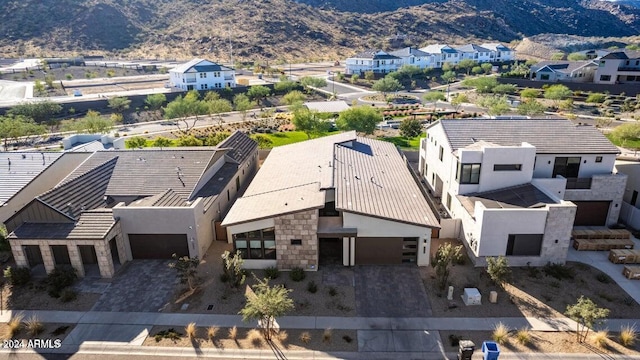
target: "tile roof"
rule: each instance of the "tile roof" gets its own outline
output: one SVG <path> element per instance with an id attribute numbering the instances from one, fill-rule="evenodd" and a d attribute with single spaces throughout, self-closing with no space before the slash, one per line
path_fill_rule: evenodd
<path id="1" fill-rule="evenodd" d="M 227 157 L 239 164 L 243 162 L 254 153 L 258 146 L 257 142 L 252 139 L 241 131 L 236 130 L 226 139 L 221 142 L 217 145 L 217 149 L 228 149 L 230 150 L 226 153 Z"/>
<path id="2" fill-rule="evenodd" d="M 407 47 L 402 49 L 390 52 L 389 53 L 389 54 L 400 57 L 408 57 L 412 55 L 418 57 L 425 57 L 431 55 L 414 47 Z"/>
<path id="3" fill-rule="evenodd" d="M 313 110 L 317 111 L 321 113 L 337 113 L 341 112 L 350 108 L 349 104 L 343 100 L 339 100 L 335 101 L 327 101 L 305 102 L 303 105 L 307 107 L 309 110 Z"/>
<path id="4" fill-rule="evenodd" d="M 351 58 L 368 59 L 399 59 L 398 57 L 385 52 L 381 50 L 372 49 L 368 49 L 368 50 L 363 51 L 351 57 Z"/>
<path id="5" fill-rule="evenodd" d="M 229 70 L 233 70 L 233 69 L 216 63 L 208 60 L 196 58 L 186 63 L 181 64 L 171 69 L 170 72 L 186 73 L 193 68 L 198 72 L 207 72 Z M 206 64 L 199 65 L 204 62 Z"/>
<path id="6" fill-rule="evenodd" d="M 205 212 L 210 207 L 228 183 L 233 179 L 234 175 L 238 172 L 239 164 L 225 163 L 215 174 L 197 193 L 195 197 L 198 198 L 203 198 Z"/>
<path id="7" fill-rule="evenodd" d="M 59 152 L 0 152 L 0 207 L 7 202 L 63 155 L 65 153 Z"/>
<path id="8" fill-rule="evenodd" d="M 57 239 L 80 240 L 103 239 L 113 227 L 116 223 L 113 217 L 111 210 L 99 210 L 87 211 L 81 214 L 77 222 L 73 223 L 25 223 L 16 229 L 9 235 L 9 239 Z"/>
<path id="9" fill-rule="evenodd" d="M 335 144 L 334 178 L 336 203 L 336 208 L 340 210 L 350 212 L 424 226 L 439 227 L 439 223 L 417 185 L 398 149 L 392 143 L 362 137 L 358 137 L 357 142 L 353 142 L 352 146 Z"/>
<path id="10" fill-rule="evenodd" d="M 480 193 L 461 195 L 456 195 L 469 214 L 474 214 L 475 204 L 478 200 L 488 209 L 528 208 L 536 208 L 545 206 L 547 204 L 553 204 L 557 203 L 533 185 L 529 183 L 521 185 Z"/>
<path id="11" fill-rule="evenodd" d="M 447 138 L 452 152 L 481 140 L 505 146 L 518 146 L 526 142 L 536 147 L 536 152 L 542 154 L 618 154 L 619 150 L 596 128 L 588 125 L 575 125 L 567 119 L 530 119 L 508 120 L 486 119 L 453 119 L 439 121 L 428 127 L 442 126 Z"/>
<path id="12" fill-rule="evenodd" d="M 336 194 L 336 207 L 345 211 L 423 226 L 438 227 L 438 223 L 410 173 L 401 155 L 392 143 L 357 137 L 354 131 L 339 134 L 274 148 L 261 167 L 242 198 L 238 199 L 223 221 L 224 226 L 271 217 L 285 213 L 323 207 L 325 199 L 324 189 L 335 188 Z"/>

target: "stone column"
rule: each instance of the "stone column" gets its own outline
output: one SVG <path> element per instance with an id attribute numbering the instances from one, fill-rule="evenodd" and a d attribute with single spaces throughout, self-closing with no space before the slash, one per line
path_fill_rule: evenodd
<path id="1" fill-rule="evenodd" d="M 101 277 L 106 278 L 112 278 L 114 274 L 114 267 L 113 263 L 108 246 L 103 242 L 99 242 L 94 245 L 97 257 L 99 269 L 100 271 Z"/>
<path id="2" fill-rule="evenodd" d="M 22 244 L 15 241 L 8 241 L 10 242 L 11 250 L 12 253 L 17 266 L 20 267 L 29 267 L 30 265 L 27 260 L 26 256 L 23 249 L 23 245 Z"/>
<path id="3" fill-rule="evenodd" d="M 46 272 L 48 274 L 53 271 L 55 267 L 55 263 L 50 246 L 45 242 L 40 244 L 39 245 L 40 250 Z"/>
<path id="4" fill-rule="evenodd" d="M 67 245 L 70 260 L 72 267 L 76 270 L 79 277 L 84 277 L 85 275 L 84 267 L 80 253 L 78 247 L 75 243 L 72 243 Z"/>

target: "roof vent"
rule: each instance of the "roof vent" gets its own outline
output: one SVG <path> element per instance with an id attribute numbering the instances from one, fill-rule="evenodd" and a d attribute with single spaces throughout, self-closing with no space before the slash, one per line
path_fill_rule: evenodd
<path id="1" fill-rule="evenodd" d="M 22 154 L 22 159 L 26 159 L 26 154 Z"/>
<path id="2" fill-rule="evenodd" d="M 356 178 L 354 179 L 360 180 L 360 177 L 357 175 L 353 176 Z"/>

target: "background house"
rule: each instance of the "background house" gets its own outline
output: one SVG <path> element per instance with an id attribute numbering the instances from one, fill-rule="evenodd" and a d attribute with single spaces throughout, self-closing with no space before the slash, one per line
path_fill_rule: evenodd
<path id="1" fill-rule="evenodd" d="M 640 52 L 627 50 L 623 51 L 615 51 L 596 59 L 598 66 L 595 73 L 594 82 L 604 84 L 624 84 L 628 83 L 635 84 L 640 84 Z"/>
<path id="2" fill-rule="evenodd" d="M 583 82 L 593 82 L 595 73 L 598 66 L 595 62 L 591 61 L 543 61 L 531 66 L 529 78 L 533 80 L 553 82 L 560 81 Z"/>
<path id="3" fill-rule="evenodd" d="M 231 68 L 203 59 L 195 59 L 177 66 L 169 70 L 170 80 L 171 85 L 186 91 L 193 90 L 208 90 L 221 89 L 227 87 L 232 88 L 236 86 L 235 70 Z"/>
<path id="4" fill-rule="evenodd" d="M 241 132 L 236 132 L 214 148 L 111 151 L 101 151 L 92 154 L 57 186 L 35 198 L 6 221 L 5 225 L 10 233 L 8 237 L 17 265 L 44 269 L 48 273 L 58 264 L 71 264 L 81 276 L 88 274 L 112 277 L 118 266 L 129 260 L 144 258 L 169 259 L 174 253 L 180 256 L 202 257 L 215 238 L 227 239 L 216 224 L 221 220 L 242 187 L 251 178 L 257 167 L 257 144 Z"/>
<path id="5" fill-rule="evenodd" d="M 617 173 L 626 175 L 628 178 L 624 191 L 623 200 L 620 213 L 620 220 L 624 223 L 636 229 L 640 229 L 640 202 L 637 195 L 640 193 L 640 163 L 635 159 L 630 159 L 628 160 L 616 160 L 615 167 Z"/>
<path id="6" fill-rule="evenodd" d="M 375 73 L 389 73 L 398 70 L 403 63 L 401 58 L 380 50 L 370 49 L 372 50 L 366 50 L 351 57 L 346 60 L 345 65 L 346 66 L 345 71 L 346 74 L 357 74 L 361 75 L 368 71 L 371 71 Z"/>
<path id="7" fill-rule="evenodd" d="M 281 269 L 303 268 L 312 271 L 325 264 L 340 264 L 347 266 L 362 264 L 388 264 L 413 263 L 423 266 L 429 264 L 429 249 L 432 230 L 439 226 L 399 150 L 391 143 L 356 136 L 355 132 L 346 132 L 273 149 L 243 196 L 237 200 L 221 224 L 227 228 L 229 241 L 241 252 L 247 268 L 263 268 L 275 266 Z"/>
<path id="8" fill-rule="evenodd" d="M 566 120 L 531 119 L 527 120 L 442 120 L 429 126 L 426 138 L 421 141 L 419 170 L 435 197 L 439 198 L 453 220 L 442 222 L 441 237 L 452 236 L 464 240 L 469 254 L 476 264 L 482 265 L 486 256 L 507 255 L 511 265 L 543 265 L 550 261 L 564 263 L 573 226 L 605 226 L 617 223 L 626 179 L 624 175 L 612 174 L 617 149 L 595 128 L 588 126 L 577 126 Z"/>

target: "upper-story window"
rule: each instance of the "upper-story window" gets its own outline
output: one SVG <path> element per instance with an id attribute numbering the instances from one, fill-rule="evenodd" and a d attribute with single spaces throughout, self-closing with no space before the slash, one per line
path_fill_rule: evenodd
<path id="1" fill-rule="evenodd" d="M 477 163 L 471 164 L 459 164 L 456 173 L 456 180 L 461 184 L 479 184 L 479 179 L 481 167 L 481 164 Z"/>
<path id="2" fill-rule="evenodd" d="M 603 157 L 601 156 L 596 156 L 595 162 L 597 163 L 601 163 L 603 159 Z"/>
<path id="3" fill-rule="evenodd" d="M 214 77 L 220 77 L 220 72 L 214 72 Z"/>
<path id="4" fill-rule="evenodd" d="M 495 164 L 494 167 L 494 171 L 521 171 L 522 169 L 522 164 Z"/>
<path id="5" fill-rule="evenodd" d="M 581 157 L 556 157 L 555 159 L 552 177 L 554 178 L 560 175 L 566 178 L 578 178 L 579 172 L 580 167 Z"/>
<path id="6" fill-rule="evenodd" d="M 442 146 L 440 146 L 439 149 L 439 160 L 441 161 L 443 160 L 443 156 L 444 150 Z"/>
<path id="7" fill-rule="evenodd" d="M 207 73 L 199 73 L 200 78 L 205 78 L 207 77 Z"/>

